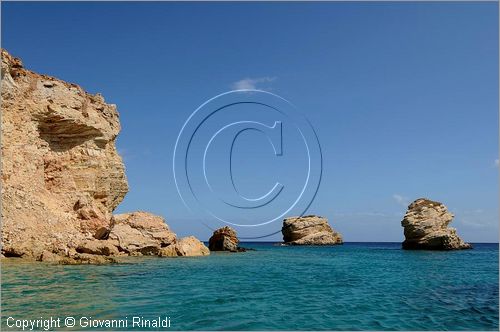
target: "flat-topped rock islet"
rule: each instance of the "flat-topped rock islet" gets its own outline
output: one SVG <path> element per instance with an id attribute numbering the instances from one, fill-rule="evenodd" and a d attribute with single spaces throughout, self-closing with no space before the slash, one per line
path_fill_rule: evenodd
<path id="1" fill-rule="evenodd" d="M 341 234 L 333 230 L 326 218 L 314 215 L 309 215 L 307 216 L 286 218 L 283 222 L 282 232 L 284 244 L 293 245 L 333 245 L 342 244 L 343 240 Z"/>

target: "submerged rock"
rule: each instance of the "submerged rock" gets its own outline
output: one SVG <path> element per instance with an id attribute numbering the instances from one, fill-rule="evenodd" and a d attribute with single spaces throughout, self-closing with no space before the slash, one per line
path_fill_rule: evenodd
<path id="1" fill-rule="evenodd" d="M 2 113 L 1 121 L 2 141 L 2 248 L 1 255 L 7 257 L 19 257 L 66 264 L 83 263 L 104 263 L 113 261 L 112 255 L 158 254 L 160 249 L 176 242 L 175 234 L 168 229 L 163 218 L 142 212 L 113 216 L 113 211 L 123 199 L 129 189 L 122 160 L 117 151 L 115 141 L 120 129 L 119 116 L 115 105 L 106 103 L 102 96 L 89 94 L 76 84 L 71 84 L 49 76 L 35 73 L 24 68 L 21 60 L 12 56 L 2 49 L 1 54 L 1 91 Z"/>
<path id="2" fill-rule="evenodd" d="M 341 234 L 333 230 L 329 224 L 327 219 L 319 216 L 311 215 L 307 216 L 286 218 L 283 223 L 282 231 L 284 244 L 295 245 L 331 245 L 342 244 L 343 242 Z"/>
<path id="3" fill-rule="evenodd" d="M 44 251 L 38 259 L 40 261 L 48 263 L 57 264 L 69 265 L 86 264 L 105 264 L 118 262 L 112 257 L 93 254 L 81 253 L 74 253 L 70 255 L 64 255 L 58 254 L 48 251 Z"/>
<path id="4" fill-rule="evenodd" d="M 81 253 L 97 255 L 105 255 L 103 256 L 117 255 L 119 254 L 119 250 L 112 241 L 106 240 L 85 240 L 76 247 L 76 252 Z"/>
<path id="5" fill-rule="evenodd" d="M 405 241 L 402 244 L 403 249 L 418 249 L 441 250 L 468 249 L 472 248 L 472 245 L 463 241 L 456 233 L 456 229 L 448 227 L 454 216 L 449 212 L 444 204 L 424 198 L 421 198 L 416 200 L 408 206 L 408 209 L 401 224 L 404 228 Z"/>
<path id="6" fill-rule="evenodd" d="M 236 231 L 229 226 L 225 226 L 216 230 L 215 230 L 209 240 L 209 247 L 210 251 L 219 251 L 242 252 L 247 250 L 238 246 L 239 242 Z"/>

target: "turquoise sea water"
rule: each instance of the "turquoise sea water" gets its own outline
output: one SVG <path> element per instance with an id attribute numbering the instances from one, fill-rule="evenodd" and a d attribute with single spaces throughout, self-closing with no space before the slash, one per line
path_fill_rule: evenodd
<path id="1" fill-rule="evenodd" d="M 151 258 L 132 259 L 123 264 L 100 266 L 55 266 L 38 263 L 19 263 L 7 261 L 2 264 L 2 328 L 9 316 L 19 319 L 30 319 L 53 316 L 91 317 L 95 319 L 121 319 L 134 316 L 149 318 L 170 316 L 171 330 L 203 329 L 208 330 L 402 330 L 498 330 L 499 324 L 498 244 L 476 244 L 473 250 L 449 252 L 402 251 L 399 243 L 349 243 L 333 247 L 283 247 L 265 243 L 248 243 L 243 245 L 257 250 L 244 253 L 215 253 L 208 257 L 167 259 Z"/>

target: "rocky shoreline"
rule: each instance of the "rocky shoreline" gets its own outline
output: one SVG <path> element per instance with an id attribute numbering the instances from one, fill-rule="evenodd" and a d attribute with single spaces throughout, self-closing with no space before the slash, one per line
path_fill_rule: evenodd
<path id="1" fill-rule="evenodd" d="M 105 263 L 114 261 L 114 257 L 144 255 L 169 256 L 186 256 L 209 255 L 209 250 L 200 241 L 193 237 L 178 239 L 165 223 L 162 217 L 143 212 L 138 212 L 122 215 L 113 215 L 114 210 L 127 194 L 128 186 L 124 165 L 115 147 L 115 141 L 120 130 L 119 116 L 115 105 L 107 104 L 101 94 L 91 95 L 77 85 L 68 83 L 47 75 L 40 75 L 24 68 L 21 61 L 2 49 L 2 92 L 2 257 L 15 257 L 68 264 L 89 263 Z"/>
<path id="2" fill-rule="evenodd" d="M 114 211 L 129 190 L 123 162 L 116 149 L 115 141 L 120 131 L 119 115 L 115 105 L 107 104 L 102 96 L 89 94 L 76 84 L 70 84 L 50 76 L 37 74 L 24 68 L 21 61 L 2 49 L 2 93 L 2 231 L 1 256 L 22 258 L 61 264 L 95 264 L 115 262 L 117 258 L 131 256 L 177 257 L 182 256 L 207 256 L 212 251 L 243 252 L 235 230 L 227 226 L 215 230 L 207 247 L 193 236 L 178 238 L 170 229 L 163 218 L 147 212 L 136 212 L 114 215 Z M 453 217 L 442 203 L 422 198 L 411 203 L 401 223 L 404 228 L 405 240 L 402 245 L 403 249 L 455 250 L 472 248 L 458 236 L 455 229 L 447 227 Z M 282 232 L 284 245 L 338 245 L 343 243 L 342 235 L 333 229 L 326 218 L 314 215 L 286 218 L 283 222 Z"/>

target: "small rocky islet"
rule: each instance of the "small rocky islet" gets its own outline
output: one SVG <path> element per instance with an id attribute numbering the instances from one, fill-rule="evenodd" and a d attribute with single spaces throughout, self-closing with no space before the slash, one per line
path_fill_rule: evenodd
<path id="1" fill-rule="evenodd" d="M 61 264 L 95 264 L 116 262 L 119 257 L 149 255 L 162 257 L 207 256 L 212 251 L 242 252 L 236 231 L 228 226 L 215 230 L 207 246 L 193 236 L 178 238 L 161 216 L 141 211 L 123 214 L 112 213 L 128 192 L 128 185 L 123 162 L 115 147 L 115 141 L 120 129 L 119 116 L 115 105 L 105 103 L 101 94 L 91 95 L 77 85 L 64 82 L 53 77 L 35 73 L 24 68 L 21 61 L 2 49 L 1 79 L 2 117 L 2 257 L 15 257 Z M 422 198 L 411 203 L 401 223 L 404 228 L 405 240 L 402 245 L 403 249 L 451 250 L 473 248 L 470 244 L 464 242 L 449 225 L 453 216 L 442 203 Z M 284 245 L 337 245 L 343 243 L 342 235 L 330 226 L 326 218 L 314 215 L 286 218 L 283 222 L 282 232 Z"/>
<path id="2" fill-rule="evenodd" d="M 209 251 L 217 251 L 240 252 L 244 252 L 248 250 L 247 248 L 243 248 L 239 246 L 239 240 L 236 231 L 232 228 L 228 226 L 223 227 L 215 230 L 209 240 Z"/>
<path id="3" fill-rule="evenodd" d="M 314 215 L 306 215 L 308 216 L 286 218 L 283 222 L 282 230 L 284 245 L 333 245 L 342 244 L 343 240 L 341 234 L 333 230 L 326 218 Z"/>
<path id="4" fill-rule="evenodd" d="M 424 198 L 419 198 L 410 204 L 404 217 L 400 224 L 404 227 L 405 240 L 402 244 L 403 249 L 412 250 L 450 250 L 471 249 L 472 245 L 463 241 L 457 234 L 455 229 L 448 226 L 454 217 L 454 215 L 448 211 L 444 204 Z"/>

